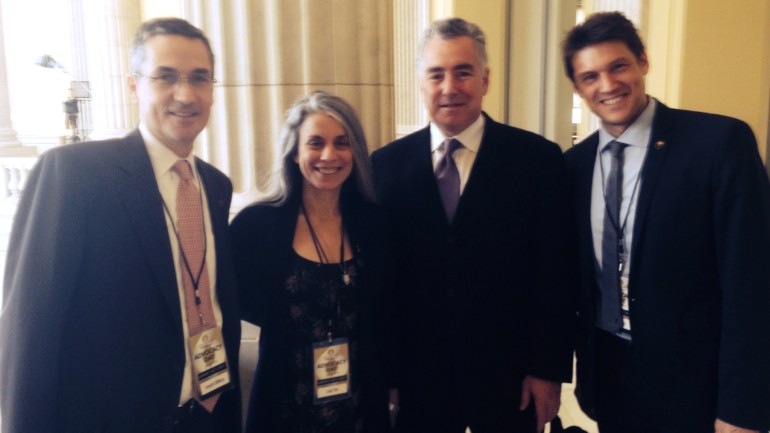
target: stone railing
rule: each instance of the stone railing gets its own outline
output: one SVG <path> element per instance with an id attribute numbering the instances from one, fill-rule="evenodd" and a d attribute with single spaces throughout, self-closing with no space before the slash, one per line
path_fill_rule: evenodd
<path id="1" fill-rule="evenodd" d="M 21 192 L 22 191 L 29 172 L 37 160 L 36 152 L 31 152 L 25 151 L 17 154 L 29 154 L 29 156 L 0 156 L 0 281 L 3 281 L 7 251 L 7 247 L 14 215 L 16 210 Z M 2 303 L 2 291 L 0 291 L 0 306 Z"/>
<path id="2" fill-rule="evenodd" d="M 0 157 L 0 202 L 3 208 L 11 207 L 15 209 L 17 203 L 27 178 L 29 172 L 37 160 L 37 156 L 17 156 L 15 157 Z"/>

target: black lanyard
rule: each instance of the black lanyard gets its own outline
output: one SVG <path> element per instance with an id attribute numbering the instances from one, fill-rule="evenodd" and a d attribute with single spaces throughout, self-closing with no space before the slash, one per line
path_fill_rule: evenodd
<path id="1" fill-rule="evenodd" d="M 169 209 L 164 199 L 161 197 L 164 210 L 170 220 L 178 245 L 181 257 L 184 265 L 184 269 L 190 278 L 194 291 L 196 307 L 200 309 L 201 300 L 198 288 L 206 264 L 207 252 L 207 238 L 205 224 L 205 216 L 203 211 L 202 186 L 198 176 L 199 197 L 201 208 L 201 216 L 203 228 L 203 237 L 204 241 L 203 252 L 203 258 L 196 278 L 193 274 L 189 261 L 182 245 L 180 235 Z M 199 314 L 202 322 L 203 320 L 199 310 Z M 180 182 L 184 182 L 184 180 L 180 178 Z"/>
<path id="2" fill-rule="evenodd" d="M 617 235 L 619 252 L 618 263 L 619 267 L 618 271 L 622 274 L 626 259 L 625 232 L 632 205 L 636 196 L 640 182 L 642 171 L 645 165 L 648 153 L 650 152 L 646 152 L 635 181 L 631 196 L 628 203 L 626 213 L 621 226 L 620 221 L 622 210 L 622 205 L 620 207 L 617 221 L 612 217 L 612 213 L 607 207 L 607 199 L 605 181 L 605 171 L 603 165 L 603 161 L 601 153 L 605 151 L 606 145 L 599 155 L 601 178 L 602 193 L 604 200 L 605 213 Z M 623 191 L 623 185 L 620 187 L 621 202 L 622 204 Z M 624 166 L 619 169 L 623 170 Z"/>
<path id="3" fill-rule="evenodd" d="M 309 216 L 305 208 L 304 203 L 300 203 L 300 209 L 304 217 L 320 262 L 323 264 L 331 264 L 311 223 Z M 350 284 L 350 279 L 344 259 L 344 248 L 345 238 L 344 221 L 341 217 L 340 232 L 341 230 L 340 254 L 339 265 L 342 272 L 342 280 L 344 285 L 347 286 Z M 336 310 L 337 321 L 341 321 L 341 306 L 340 293 L 337 293 Z M 328 318 L 327 342 L 331 343 L 332 339 L 333 318 Z M 331 302 L 331 288 L 327 287 L 327 300 Z"/>

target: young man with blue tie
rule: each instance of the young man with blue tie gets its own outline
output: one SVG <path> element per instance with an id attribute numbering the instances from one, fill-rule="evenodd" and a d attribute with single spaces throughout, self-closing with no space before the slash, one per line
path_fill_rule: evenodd
<path id="1" fill-rule="evenodd" d="M 600 119 L 602 128 L 565 153 L 575 187 L 581 278 L 577 356 L 577 396 L 583 410 L 597 421 L 600 433 L 700 433 L 755 432 L 770 428 L 770 209 L 770 185 L 751 129 L 742 121 L 718 115 L 672 109 L 646 94 L 644 78 L 650 66 L 644 47 L 632 23 L 619 12 L 597 13 L 569 32 L 563 43 L 564 66 L 575 90 Z"/>

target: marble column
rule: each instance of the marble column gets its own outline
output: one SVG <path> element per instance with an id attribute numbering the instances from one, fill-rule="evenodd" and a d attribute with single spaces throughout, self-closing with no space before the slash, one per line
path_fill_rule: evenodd
<path id="1" fill-rule="evenodd" d="M 418 54 L 420 40 L 424 31 L 430 23 L 428 2 L 411 0 L 394 0 L 394 53 L 396 121 L 396 133 L 399 138 L 424 127 L 428 124 L 428 117 L 421 100 L 415 64 Z"/>
<path id="2" fill-rule="evenodd" d="M 129 51 L 133 35 L 141 20 L 140 4 L 134 0 L 70 0 L 71 28 L 71 35 L 73 47 L 73 81 L 86 81 L 90 84 L 91 94 L 90 100 L 81 104 L 83 122 L 90 131 L 89 138 L 100 139 L 116 137 L 124 135 L 138 124 L 138 115 L 130 100 L 126 85 L 126 76 L 129 71 Z"/>
<path id="3" fill-rule="evenodd" d="M 228 173 L 235 187 L 234 210 L 254 199 L 264 187 L 271 169 L 278 136 L 286 111 L 299 96 L 315 90 L 326 90 L 345 98 L 356 110 L 362 122 L 371 151 L 394 139 L 394 101 L 392 45 L 392 3 L 379 0 L 230 0 L 219 2 L 200 0 L 183 0 L 183 16 L 206 32 L 210 39 L 216 58 L 215 106 L 207 129 L 199 139 L 198 154 Z"/>
<path id="4" fill-rule="evenodd" d="M 0 51 L 0 148 L 16 147 L 21 145 L 17 138 L 17 134 L 12 125 L 10 110 L 10 104 L 8 84 L 8 79 L 6 69 L 6 65 L 5 50 Z M 0 6 L 0 47 L 4 47 L 3 23 L 2 16 L 2 9 Z"/>

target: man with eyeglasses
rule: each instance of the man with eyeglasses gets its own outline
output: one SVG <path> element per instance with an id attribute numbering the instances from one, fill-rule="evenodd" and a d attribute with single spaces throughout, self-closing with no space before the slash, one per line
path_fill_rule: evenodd
<path id="1" fill-rule="evenodd" d="M 240 430 L 240 405 L 237 361 L 240 331 L 227 227 L 232 185 L 223 173 L 192 155 L 193 142 L 208 122 L 213 92 L 213 55 L 205 34 L 182 19 L 157 19 L 142 24 L 134 38 L 128 87 L 140 113 L 140 126 L 124 138 L 59 147 L 44 154 L 31 172 L 16 214 L 9 246 L 0 329 L 0 404 L 3 432 L 235 432 Z"/>

